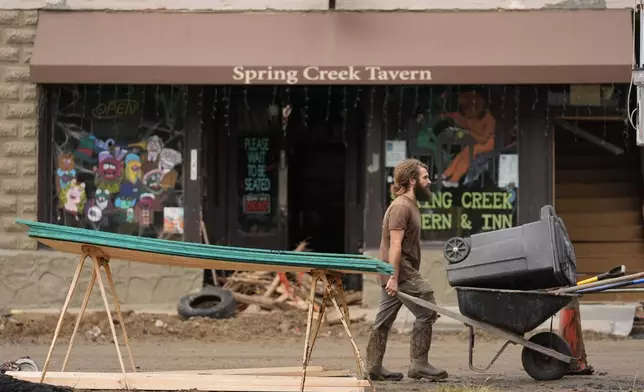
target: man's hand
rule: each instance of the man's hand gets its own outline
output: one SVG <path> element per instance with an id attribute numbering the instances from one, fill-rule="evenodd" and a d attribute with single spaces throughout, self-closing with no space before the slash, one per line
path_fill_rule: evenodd
<path id="1" fill-rule="evenodd" d="M 390 245 L 389 249 L 388 260 L 391 264 L 394 270 L 387 283 L 385 288 L 387 293 L 392 296 L 395 296 L 398 289 L 398 282 L 400 270 L 400 264 L 402 249 L 402 241 L 404 237 L 404 229 L 390 229 Z M 398 211 L 392 216 L 398 218 Z"/>
<path id="2" fill-rule="evenodd" d="M 398 283 L 396 278 L 392 276 L 388 281 L 385 288 L 386 292 L 391 296 L 396 296 L 398 289 Z"/>

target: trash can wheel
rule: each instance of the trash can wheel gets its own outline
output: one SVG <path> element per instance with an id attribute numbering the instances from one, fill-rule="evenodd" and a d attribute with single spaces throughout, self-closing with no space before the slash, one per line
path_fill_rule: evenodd
<path id="1" fill-rule="evenodd" d="M 523 368 L 529 376 L 538 381 L 551 381 L 560 379 L 570 372 L 570 364 L 528 348 L 524 346 L 521 357 Z M 529 341 L 568 356 L 572 356 L 572 352 L 570 347 L 566 341 L 558 334 L 546 331 L 538 333 L 531 337 Z"/>
<path id="2" fill-rule="evenodd" d="M 466 259 L 470 252 L 471 248 L 468 242 L 464 239 L 460 237 L 454 237 L 446 241 L 444 248 L 444 256 L 450 264 L 458 263 Z"/>

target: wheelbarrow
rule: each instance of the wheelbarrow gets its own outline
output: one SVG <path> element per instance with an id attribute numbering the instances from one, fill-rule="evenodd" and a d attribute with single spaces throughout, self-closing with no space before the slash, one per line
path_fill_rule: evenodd
<path id="1" fill-rule="evenodd" d="M 469 368 L 474 372 L 484 373 L 492 366 L 509 344 L 518 344 L 524 347 L 521 354 L 522 366 L 528 375 L 537 381 L 548 381 L 562 379 L 577 362 L 577 358 L 572 357 L 572 350 L 564 339 L 551 330 L 537 333 L 527 339 L 523 336 L 538 327 L 571 302 L 579 294 L 536 291 L 524 291 L 463 287 L 454 287 L 457 292 L 460 314 L 421 299 L 399 292 L 398 296 L 450 318 L 464 323 L 469 329 Z M 475 340 L 474 328 L 479 328 L 506 340 L 505 343 L 485 368 L 474 367 L 473 355 Z"/>

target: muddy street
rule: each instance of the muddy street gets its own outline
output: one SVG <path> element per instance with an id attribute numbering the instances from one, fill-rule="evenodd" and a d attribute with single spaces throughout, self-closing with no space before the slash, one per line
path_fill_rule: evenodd
<path id="1" fill-rule="evenodd" d="M 137 366 L 143 371 L 286 366 L 299 366 L 301 362 L 303 335 L 299 319 L 280 316 L 261 321 L 256 317 L 240 317 L 226 322 L 200 321 L 201 333 L 187 333 L 189 322 L 183 322 L 172 317 L 133 321 L 128 329 L 132 334 L 132 349 Z M 493 390 L 506 392 L 577 391 L 644 391 L 644 340 L 614 339 L 588 334 L 586 341 L 589 364 L 597 370 L 593 376 L 570 376 L 556 382 L 540 383 L 534 381 L 522 370 L 520 358 L 521 347 L 510 345 L 488 372 L 481 374 L 471 371 L 468 367 L 467 341 L 465 333 L 459 334 L 437 333 L 430 355 L 431 362 L 449 371 L 449 385 L 488 386 Z M 42 367 L 49 347 L 48 341 L 51 337 L 50 319 L 37 321 L 22 319 L 11 335 L 7 333 L 8 327 L 1 331 L 0 360 L 7 360 L 29 355 Z M 88 323 L 81 328 L 82 332 L 74 347 L 68 371 L 96 371 L 119 372 L 119 366 L 113 344 L 102 334 L 100 339 L 91 334 L 98 329 Z M 322 330 L 313 353 L 313 364 L 333 369 L 355 369 L 355 363 L 348 340 L 341 330 L 335 327 Z M 408 365 L 409 335 L 394 335 L 389 342 L 384 364 L 393 370 L 406 371 Z M 503 342 L 484 336 L 476 344 L 474 365 L 484 368 Z M 436 389 L 436 384 L 405 379 L 399 383 L 379 383 L 379 391 L 423 391 Z M 69 330 L 65 327 L 49 370 L 59 371 L 65 353 Z M 367 325 L 355 325 L 358 345 L 365 354 Z M 95 324 L 104 327 L 100 320 L 94 319 Z M 165 332 L 152 333 L 157 328 Z M 136 325 L 143 326 L 144 330 L 137 329 Z"/>

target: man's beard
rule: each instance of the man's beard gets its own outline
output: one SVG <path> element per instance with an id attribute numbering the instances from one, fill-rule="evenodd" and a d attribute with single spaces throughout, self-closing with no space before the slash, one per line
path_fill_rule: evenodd
<path id="1" fill-rule="evenodd" d="M 417 200 L 422 201 L 429 201 L 431 196 L 431 195 L 430 191 L 428 187 L 424 187 L 419 183 L 421 182 L 416 182 L 416 184 L 414 187 L 414 194 Z"/>

